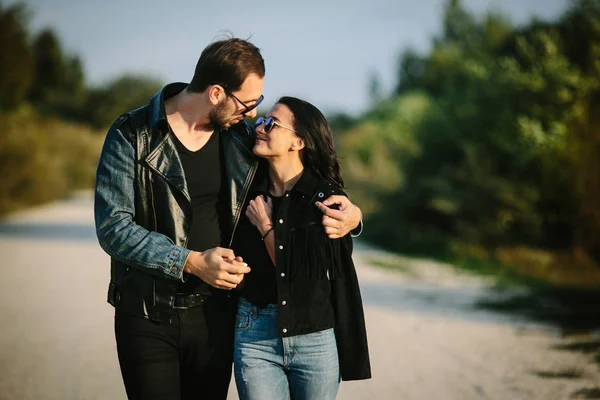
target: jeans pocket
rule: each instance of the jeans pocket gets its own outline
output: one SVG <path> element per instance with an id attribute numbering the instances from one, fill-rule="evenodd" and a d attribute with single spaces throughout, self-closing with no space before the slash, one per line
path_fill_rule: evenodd
<path id="1" fill-rule="evenodd" d="M 236 330 L 246 330 L 249 328 L 250 324 L 250 314 L 245 312 L 238 312 L 236 316 L 236 320 L 235 327 Z"/>

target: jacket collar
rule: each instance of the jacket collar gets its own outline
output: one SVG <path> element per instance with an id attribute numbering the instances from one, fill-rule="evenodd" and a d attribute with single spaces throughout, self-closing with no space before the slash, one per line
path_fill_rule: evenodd
<path id="1" fill-rule="evenodd" d="M 166 128 L 167 120 L 164 102 L 169 98 L 174 96 L 186 88 L 189 84 L 178 82 L 169 84 L 164 87 L 151 98 L 149 105 L 149 125 L 150 129 L 154 129 L 157 125 L 161 124 L 161 126 Z"/>
<path id="2" fill-rule="evenodd" d="M 181 192 L 189 200 L 190 198 L 182 165 L 172 138 L 168 137 L 170 129 L 168 124 L 164 102 L 169 98 L 184 90 L 188 85 L 184 83 L 173 83 L 166 86 L 153 96 L 149 103 L 148 116 L 148 124 L 150 135 L 149 153 L 145 158 L 147 165 L 152 169 L 156 171 Z"/>
<path id="3" fill-rule="evenodd" d="M 289 192 L 294 194 L 298 193 L 307 196 L 312 196 L 319 185 L 320 180 L 312 170 L 305 168 L 300 178 Z M 269 167 L 267 162 L 261 159 L 261 173 L 257 178 L 258 182 L 255 189 L 261 194 L 268 195 L 269 191 L 269 178 L 268 169 Z"/>

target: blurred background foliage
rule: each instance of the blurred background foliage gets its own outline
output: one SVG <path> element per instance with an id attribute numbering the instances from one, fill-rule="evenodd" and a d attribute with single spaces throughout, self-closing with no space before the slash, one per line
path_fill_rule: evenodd
<path id="1" fill-rule="evenodd" d="M 533 278 L 565 285 L 600 286 L 600 119 L 600 0 L 577 0 L 554 22 L 533 21 L 514 27 L 506 17 L 492 12 L 476 18 L 457 0 L 447 0 L 443 16 L 443 29 L 427 55 L 408 49 L 399 55 L 397 85 L 389 96 L 390 88 L 382 88 L 376 75 L 371 76 L 371 109 L 362 115 L 330 115 L 346 182 L 353 200 L 364 209 L 366 228 L 365 239 L 398 252 L 447 259 L 470 268 L 483 270 L 500 265 Z M 52 29 L 32 34 L 27 26 L 28 12 L 22 3 L 8 7 L 0 4 L 0 122 L 5 130 L 0 137 L 0 214 L 27 205 L 57 199 L 75 189 L 92 187 L 95 167 L 106 128 L 122 112 L 142 106 L 164 83 L 145 75 L 125 75 L 96 88 L 87 84 L 79 57 L 65 53 Z"/>
<path id="2" fill-rule="evenodd" d="M 551 281 L 600 287 L 596 266 L 600 255 L 600 0 L 576 0 L 558 20 L 549 23 L 533 20 L 525 26 L 513 27 L 505 17 L 492 13 L 477 19 L 456 0 L 446 2 L 442 32 L 433 42 L 432 50 L 426 55 L 408 49 L 399 56 L 397 85 L 392 97 L 381 99 L 376 81 L 372 86 L 373 107 L 366 115 L 351 121 L 338 117 L 333 120 L 346 181 L 353 199 L 364 208 L 366 220 L 365 238 L 404 253 L 433 256 L 469 265 L 474 260 L 523 268 L 531 275 L 546 278 L 553 269 L 561 269 Z"/>
<path id="3" fill-rule="evenodd" d="M 95 171 L 105 132 L 111 122 L 123 112 L 137 108 L 147 103 L 150 97 L 162 86 L 162 82 L 154 78 L 142 75 L 123 75 L 101 86 L 91 86 L 86 82 L 80 57 L 64 52 L 59 39 L 53 30 L 47 29 L 34 33 L 28 28 L 29 12 L 22 2 L 7 7 L 0 1 L 0 116 L 0 126 L 4 127 L 0 138 L 0 214 L 30 205 L 50 201 L 67 195 L 74 190 L 93 187 Z"/>

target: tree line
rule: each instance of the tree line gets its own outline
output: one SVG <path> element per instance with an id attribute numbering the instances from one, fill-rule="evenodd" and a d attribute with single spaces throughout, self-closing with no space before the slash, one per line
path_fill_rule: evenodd
<path id="1" fill-rule="evenodd" d="M 58 37 L 52 29 L 44 29 L 38 32 L 32 32 L 28 25 L 30 12 L 22 2 L 6 7 L 0 0 L 0 124 L 3 130 L 0 141 L 0 215 L 20 208 L 61 198 L 75 190 L 93 187 L 95 170 L 106 127 L 123 111 L 141 106 L 161 87 L 161 82 L 154 78 L 141 75 L 122 75 L 103 85 L 91 85 L 86 81 L 82 62 L 80 58 L 65 51 Z"/>
<path id="2" fill-rule="evenodd" d="M 133 109 L 145 104 L 148 100 L 163 84 L 157 78 L 141 75 L 122 75 L 105 84 L 93 86 L 86 82 L 83 65 L 79 56 L 66 53 L 55 32 L 50 27 L 33 34 L 28 26 L 29 11 L 22 2 L 6 7 L 0 1 L 0 45 L 3 55 L 0 59 L 0 110 L 7 112 L 15 111 L 24 105 L 32 106 L 41 113 L 84 124 L 97 128 L 105 128 L 124 110 Z"/>
<path id="3" fill-rule="evenodd" d="M 426 54 L 407 49 L 399 56 L 397 85 L 391 97 L 375 100 L 372 109 L 360 118 L 339 117 L 332 121 L 340 126 L 338 144 L 348 185 L 359 204 L 363 204 L 367 215 L 365 235 L 374 241 L 399 251 L 442 256 L 460 255 L 511 262 L 515 253 L 504 249 L 532 249 L 520 257 L 534 257 L 553 254 L 564 263 L 592 263 L 600 258 L 600 0 L 577 0 L 555 21 L 532 20 L 524 26 L 514 26 L 502 15 L 491 13 L 478 18 L 468 11 L 459 0 L 449 0 L 446 4 L 443 16 L 443 30 L 433 41 L 432 50 Z"/>

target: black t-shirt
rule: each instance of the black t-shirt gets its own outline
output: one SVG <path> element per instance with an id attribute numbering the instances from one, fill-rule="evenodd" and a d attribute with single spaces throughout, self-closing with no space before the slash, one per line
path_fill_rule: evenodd
<path id="1" fill-rule="evenodd" d="M 201 149 L 193 151 L 188 150 L 177 138 L 174 134 L 172 136 L 182 164 L 193 211 L 193 216 L 188 239 L 187 248 L 196 251 L 201 251 L 220 246 L 221 240 L 220 218 L 224 209 L 222 191 L 224 187 L 221 174 L 221 152 L 219 142 L 219 133 L 215 132 Z M 178 293 L 199 293 L 210 294 L 210 287 L 198 278 L 192 275 L 186 275 L 186 282 L 179 284 Z"/>
<path id="2" fill-rule="evenodd" d="M 278 300 L 277 295 L 277 286 L 276 277 L 277 271 L 266 249 L 264 242 L 260 241 L 261 234 L 256 227 L 250 223 L 249 219 L 245 215 L 245 209 L 238 226 L 234 240 L 233 248 L 236 249 L 236 254 L 243 254 L 245 262 L 252 268 L 252 272 L 246 275 L 242 284 L 239 288 L 241 296 L 257 307 L 263 307 L 269 304 L 277 304 Z M 272 212 L 273 220 L 276 220 L 281 203 L 283 197 L 276 197 L 268 194 L 272 201 L 273 208 Z M 253 193 L 252 198 L 256 197 L 257 193 Z M 274 234 L 274 231 L 269 234 Z"/>

